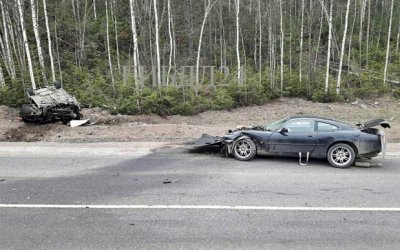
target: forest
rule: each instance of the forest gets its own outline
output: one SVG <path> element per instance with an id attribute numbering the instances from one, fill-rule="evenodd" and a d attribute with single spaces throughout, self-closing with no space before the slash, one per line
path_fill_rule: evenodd
<path id="1" fill-rule="evenodd" d="M 134 114 L 148 113 L 189 115 L 211 109 L 228 109 L 241 106 L 262 104 L 272 99 L 282 97 L 299 97 L 319 102 L 348 101 L 357 98 L 370 98 L 387 94 L 400 99 L 400 2 L 392 0 L 170 0 L 0 0 L 0 105 L 16 107 L 25 102 L 25 90 L 29 87 L 36 89 L 60 80 L 65 89 L 76 96 L 81 103 L 87 106 L 99 106 L 107 108 L 115 113 Z"/>

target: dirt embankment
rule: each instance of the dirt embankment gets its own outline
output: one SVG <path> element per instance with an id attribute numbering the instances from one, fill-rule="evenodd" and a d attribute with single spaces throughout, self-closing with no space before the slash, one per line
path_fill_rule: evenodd
<path id="1" fill-rule="evenodd" d="M 323 116 L 354 123 L 380 117 L 387 119 L 392 124 L 392 129 L 386 131 L 389 142 L 400 142 L 400 101 L 388 98 L 383 98 L 368 101 L 362 100 L 352 103 L 316 103 L 296 98 L 282 98 L 261 106 L 245 107 L 227 111 L 209 111 L 193 116 L 182 116 L 176 115 L 163 117 L 156 115 L 139 115 L 135 116 L 117 115 L 112 115 L 107 111 L 100 108 L 84 109 L 82 112 L 86 118 L 92 121 L 94 125 L 73 128 L 57 123 L 40 125 L 24 123 L 18 119 L 18 110 L 0 106 L 0 141 L 42 141 L 65 142 L 93 142 L 116 141 L 170 141 L 183 142 L 200 136 L 204 133 L 215 135 L 221 135 L 227 130 L 240 125 L 257 125 L 264 124 L 291 114 L 305 114 Z"/>

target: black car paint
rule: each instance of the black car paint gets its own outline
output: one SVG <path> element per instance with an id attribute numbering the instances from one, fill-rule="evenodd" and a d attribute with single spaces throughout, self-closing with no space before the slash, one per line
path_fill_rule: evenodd
<path id="1" fill-rule="evenodd" d="M 333 144 L 340 143 L 346 143 L 352 146 L 357 156 L 378 154 L 382 150 L 382 146 L 380 136 L 376 134 L 367 133 L 348 124 L 329 119 L 303 116 L 301 117 L 291 117 L 288 122 L 298 119 L 304 119 L 313 120 L 314 124 L 314 131 L 306 132 L 280 132 L 286 123 L 279 128 L 272 131 L 246 130 L 241 130 L 232 132 L 226 135 L 222 139 L 228 147 L 228 152 L 231 153 L 234 142 L 243 137 L 247 137 L 253 140 L 257 148 L 257 153 L 261 154 L 284 155 L 298 155 L 299 152 L 305 153 L 310 152 L 310 157 L 321 158 L 325 158 L 329 149 Z M 332 131 L 317 131 L 317 122 L 328 123 L 338 128 Z"/>

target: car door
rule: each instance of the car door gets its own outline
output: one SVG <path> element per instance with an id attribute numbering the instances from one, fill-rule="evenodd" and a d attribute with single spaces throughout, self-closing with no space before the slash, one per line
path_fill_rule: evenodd
<path id="1" fill-rule="evenodd" d="M 284 124 L 283 127 L 274 132 L 270 137 L 268 143 L 269 152 L 276 153 L 296 153 L 303 152 L 301 153 L 311 152 L 315 149 L 317 142 L 315 136 L 315 123 L 313 119 L 298 118 L 300 119 L 293 119 Z"/>

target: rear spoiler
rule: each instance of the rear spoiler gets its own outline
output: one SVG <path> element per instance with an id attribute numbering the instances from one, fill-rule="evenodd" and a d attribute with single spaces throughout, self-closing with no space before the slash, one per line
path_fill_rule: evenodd
<path id="1" fill-rule="evenodd" d="M 380 126 L 384 128 L 391 128 L 390 124 L 384 119 L 380 119 L 382 118 L 378 119 L 370 120 L 369 121 L 357 123 L 356 126 L 361 130 L 369 128 L 374 128 L 372 127 Z"/>

